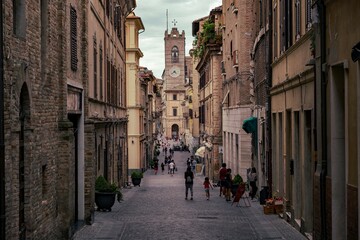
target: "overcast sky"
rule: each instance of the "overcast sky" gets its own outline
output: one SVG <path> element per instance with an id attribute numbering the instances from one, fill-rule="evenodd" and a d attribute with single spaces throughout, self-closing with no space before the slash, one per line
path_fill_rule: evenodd
<path id="1" fill-rule="evenodd" d="M 192 47 L 192 43 L 193 39 L 192 34 L 192 22 L 197 19 L 207 16 L 213 8 L 221 5 L 222 0 L 137 0 L 137 6 L 134 13 L 141 18 L 145 28 L 144 32 L 140 34 L 140 41 L 139 46 L 144 55 L 144 57 L 140 59 L 140 65 L 153 71 L 155 77 L 160 78 L 164 68 L 164 34 L 167 26 L 166 15 L 166 9 L 168 9 L 168 24 L 169 32 L 174 25 L 172 22 L 175 19 L 177 23 L 176 26 L 180 33 L 184 29 L 186 40 L 186 50 L 185 54 L 189 56 L 189 51 Z"/>

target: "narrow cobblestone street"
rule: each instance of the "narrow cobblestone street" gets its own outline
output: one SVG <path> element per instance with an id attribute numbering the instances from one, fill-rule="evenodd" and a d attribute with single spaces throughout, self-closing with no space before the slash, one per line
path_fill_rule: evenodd
<path id="1" fill-rule="evenodd" d="M 243 207 L 243 202 L 238 206 L 225 201 L 224 197 L 219 197 L 219 188 L 210 191 L 211 197 L 209 201 L 206 200 L 205 193 L 203 189 L 204 176 L 196 176 L 194 184 L 194 200 L 185 200 L 185 191 L 183 175 L 186 167 L 186 160 L 191 153 L 175 151 L 174 158 L 178 171 L 172 176 L 168 174 L 166 165 L 164 175 L 160 170 L 156 176 L 152 170 L 148 170 L 145 174 L 140 187 L 134 187 L 123 190 L 124 200 L 120 203 L 116 202 L 111 212 L 96 212 L 94 223 L 90 225 L 86 225 L 75 234 L 73 240 L 90 239 L 119 239 L 124 240 L 147 239 L 230 239 L 306 239 L 302 235 L 286 222 L 275 215 L 264 215 L 262 208 L 258 201 L 251 202 L 251 207 Z M 164 158 L 164 153 L 160 153 L 160 163 Z"/>

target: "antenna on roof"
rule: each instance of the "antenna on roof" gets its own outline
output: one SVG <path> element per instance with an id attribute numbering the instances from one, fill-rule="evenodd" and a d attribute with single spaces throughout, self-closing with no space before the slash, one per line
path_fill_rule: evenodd
<path id="1" fill-rule="evenodd" d="M 166 9 L 166 31 L 168 31 L 168 9 Z"/>

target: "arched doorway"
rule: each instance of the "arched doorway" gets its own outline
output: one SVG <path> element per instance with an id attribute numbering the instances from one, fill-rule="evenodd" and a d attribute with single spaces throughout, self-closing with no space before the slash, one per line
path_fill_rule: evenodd
<path id="1" fill-rule="evenodd" d="M 177 124 L 173 124 L 171 128 L 171 133 L 172 139 L 176 139 L 175 140 L 179 139 L 179 126 Z"/>

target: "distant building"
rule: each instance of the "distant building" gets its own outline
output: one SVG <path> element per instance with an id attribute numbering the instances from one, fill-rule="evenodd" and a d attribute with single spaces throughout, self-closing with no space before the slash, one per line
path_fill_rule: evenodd
<path id="1" fill-rule="evenodd" d="M 180 34 L 174 23 L 174 26 L 169 33 L 166 29 L 164 38 L 165 46 L 165 69 L 163 74 L 164 86 L 163 90 L 166 104 L 163 114 L 163 124 L 165 137 L 179 140 L 183 136 L 185 123 L 183 117 L 183 102 L 185 98 L 185 69 L 185 33 L 183 30 Z"/>

